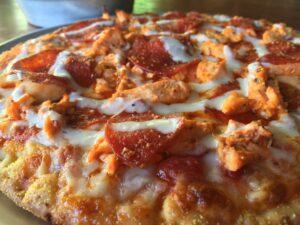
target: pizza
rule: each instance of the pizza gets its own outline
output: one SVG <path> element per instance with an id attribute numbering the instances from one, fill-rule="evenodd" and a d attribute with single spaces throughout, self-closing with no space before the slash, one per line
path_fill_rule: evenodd
<path id="1" fill-rule="evenodd" d="M 21 207 L 37 216 L 54 224 L 148 225 L 283 225 L 300 224 L 300 36 L 298 32 L 282 23 L 271 23 L 265 20 L 254 20 L 236 16 L 212 15 L 196 12 L 169 12 L 159 15 L 150 13 L 136 15 L 119 11 L 112 17 L 106 13 L 100 18 L 78 22 L 14 47 L 0 56 L 0 145 L 0 190 Z"/>

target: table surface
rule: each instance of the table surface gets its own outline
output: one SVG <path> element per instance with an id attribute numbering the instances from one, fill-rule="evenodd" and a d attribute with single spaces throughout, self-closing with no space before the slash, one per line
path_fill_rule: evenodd
<path id="1" fill-rule="evenodd" d="M 135 13 L 150 12 L 162 12 L 170 10 L 179 10 L 184 11 L 195 10 L 207 13 L 218 13 L 232 15 L 239 15 L 252 18 L 265 18 L 273 22 L 283 22 L 295 28 L 300 29 L 300 2 L 297 0 L 135 0 L 134 11 Z M 0 43 L 12 38 L 19 36 L 34 30 L 39 29 L 27 23 L 24 15 L 15 0 L 0 0 Z"/>

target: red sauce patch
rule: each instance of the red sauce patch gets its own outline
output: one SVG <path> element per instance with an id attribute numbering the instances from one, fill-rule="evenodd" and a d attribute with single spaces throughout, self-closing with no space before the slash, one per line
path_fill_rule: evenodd
<path id="1" fill-rule="evenodd" d="M 96 78 L 95 72 L 94 70 L 95 66 L 95 62 L 92 60 L 84 58 L 75 57 L 71 56 L 72 57 L 69 57 L 65 65 L 65 69 L 69 72 L 77 84 L 83 87 L 88 87 L 92 85 L 95 82 Z"/>
<path id="2" fill-rule="evenodd" d="M 47 72 L 54 63 L 58 54 L 60 51 L 61 50 L 49 49 L 51 50 L 46 50 L 26 58 L 22 59 L 14 64 L 13 67 L 13 69 L 18 69 L 26 71 L 35 72 Z"/>
<path id="3" fill-rule="evenodd" d="M 106 140 L 112 148 L 116 155 L 121 159 L 123 163 L 129 166 L 144 166 L 158 161 L 162 159 L 165 152 L 171 141 L 174 139 L 176 132 L 172 133 L 164 134 L 154 129 L 142 129 L 130 132 L 117 131 L 113 129 L 112 124 L 127 121 L 144 121 L 162 118 L 156 114 L 148 113 L 137 114 L 135 113 L 133 114 L 123 113 L 109 120 L 106 126 L 105 131 L 105 136 Z"/>
<path id="4" fill-rule="evenodd" d="M 196 156 L 188 156 L 182 157 L 176 156 L 172 156 L 167 159 L 159 163 L 157 171 L 157 176 L 161 178 L 161 179 L 171 183 L 176 183 L 176 180 L 180 177 L 187 179 L 194 179 L 201 178 L 202 176 L 202 168 L 200 163 Z"/>

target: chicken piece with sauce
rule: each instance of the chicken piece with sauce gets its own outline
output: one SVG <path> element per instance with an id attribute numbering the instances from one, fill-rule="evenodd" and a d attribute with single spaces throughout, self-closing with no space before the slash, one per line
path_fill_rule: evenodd
<path id="1" fill-rule="evenodd" d="M 266 158 L 269 153 L 269 148 L 271 144 L 272 140 L 272 133 L 266 129 L 258 122 L 254 121 L 246 125 L 230 120 L 224 135 L 219 137 L 219 142 L 217 151 L 219 160 L 223 166 L 227 169 L 231 171 L 236 171 L 240 169 L 247 164 L 254 160 Z"/>
<path id="2" fill-rule="evenodd" d="M 178 81 L 169 79 L 164 79 L 166 80 L 161 80 L 156 82 L 147 84 L 131 89 L 121 91 L 115 94 L 116 97 L 123 97 L 138 98 L 148 102 L 155 103 L 163 103 L 168 104 L 182 102 L 188 98 L 190 94 L 190 89 L 188 85 L 182 81 Z"/>

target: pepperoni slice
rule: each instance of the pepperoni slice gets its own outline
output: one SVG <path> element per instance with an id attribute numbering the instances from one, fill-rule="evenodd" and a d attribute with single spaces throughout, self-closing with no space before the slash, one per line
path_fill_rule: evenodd
<path id="1" fill-rule="evenodd" d="M 185 17 L 186 15 L 185 13 L 177 11 L 171 11 L 173 12 L 169 12 L 162 16 L 163 19 L 170 19 L 168 20 L 173 19 L 177 19 Z"/>
<path id="2" fill-rule="evenodd" d="M 24 71 L 37 72 L 47 72 L 54 63 L 58 54 L 61 50 L 51 49 L 50 50 L 46 50 L 26 58 L 21 60 L 17 62 L 13 65 L 13 69 L 19 69 Z"/>
<path id="3" fill-rule="evenodd" d="M 63 31 L 66 32 L 77 30 L 88 26 L 95 22 L 102 20 L 98 18 L 96 19 L 90 20 L 80 21 L 75 23 L 71 25 L 66 27 Z"/>
<path id="4" fill-rule="evenodd" d="M 295 56 L 298 54 L 300 57 L 300 45 L 296 45 L 285 41 L 275 41 L 277 42 L 268 43 L 267 47 L 270 52 L 274 54 L 281 55 L 288 54 L 290 55 L 291 53 L 294 57 Z"/>
<path id="5" fill-rule="evenodd" d="M 288 84 L 281 82 L 279 82 L 280 92 L 282 94 L 284 101 L 288 104 L 288 108 L 291 109 L 295 109 L 300 108 L 300 90 Z"/>
<path id="6" fill-rule="evenodd" d="M 270 54 L 264 56 L 261 60 L 263 62 L 272 63 L 270 64 L 278 65 L 294 63 L 296 63 L 300 62 L 300 45 L 296 45 L 291 43 L 279 41 L 271 43 L 270 42 L 267 46 L 270 53 Z"/>
<path id="7" fill-rule="evenodd" d="M 179 72 L 189 67 L 198 63 L 198 59 L 187 63 L 182 63 L 174 62 L 171 57 L 169 53 L 166 51 L 162 42 L 158 37 L 153 37 L 149 38 L 144 36 L 141 36 L 136 38 L 134 42 L 132 47 L 127 54 L 130 61 L 134 64 L 140 67 L 144 72 L 148 73 L 152 73 L 156 74 L 156 80 L 163 76 L 170 76 Z"/>
<path id="8" fill-rule="evenodd" d="M 159 26 L 159 30 L 164 31 L 170 31 L 176 33 L 184 33 L 191 30 L 197 29 L 202 23 L 202 21 L 201 14 L 200 14 L 196 12 L 191 12 L 185 15 L 185 14 L 177 12 L 175 12 L 169 15 L 168 13 L 167 18 L 177 20 L 172 23 L 169 23 L 163 24 Z"/>
<path id="9" fill-rule="evenodd" d="M 171 183 L 176 183 L 176 181 L 179 177 L 183 177 L 187 179 L 194 179 L 201 178 L 202 176 L 202 168 L 200 163 L 196 156 L 192 156 L 180 157 L 176 156 L 172 156 L 167 159 L 159 163 L 157 171 L 157 176 L 161 178 L 161 179 Z"/>
<path id="10" fill-rule="evenodd" d="M 96 78 L 95 72 L 94 70 L 95 66 L 95 62 L 93 60 L 85 58 L 72 56 L 70 57 L 69 57 L 65 65 L 65 69 L 69 72 L 77 84 L 83 87 L 88 87 L 92 85 L 95 82 Z"/>
<path id="11" fill-rule="evenodd" d="M 278 65 L 291 64 L 300 62 L 300 59 L 291 57 L 286 55 L 278 55 L 272 54 L 268 54 L 264 56 L 260 59 L 261 62 L 266 63 L 270 63 L 274 65 Z"/>
<path id="12" fill-rule="evenodd" d="M 157 72 L 168 69 L 170 67 L 175 65 L 176 64 L 172 59 L 171 57 L 165 49 L 162 42 L 157 38 L 155 38 L 149 39 L 144 36 L 141 36 L 136 38 L 130 51 L 129 52 L 129 58 L 133 63 L 138 65 L 143 69 L 148 72 Z"/>
<path id="13" fill-rule="evenodd" d="M 158 131 L 154 129 L 141 129 L 131 132 L 117 131 L 113 129 L 112 124 L 127 121 L 140 121 L 138 122 L 162 118 L 157 115 L 150 113 L 133 114 L 123 113 L 109 120 L 106 126 L 105 133 L 106 140 L 112 148 L 115 153 L 122 161 L 125 165 L 132 166 L 138 166 L 142 167 L 158 161 L 162 159 L 165 152 L 172 141 L 176 137 L 177 131 L 172 133 L 165 134 Z"/>
<path id="14" fill-rule="evenodd" d="M 98 111 L 98 110 L 90 108 L 84 108 L 72 107 L 68 109 L 67 108 L 66 117 L 66 121 L 67 125 L 75 128 L 86 129 L 92 127 L 90 126 L 96 127 L 94 126 L 100 125 L 99 126 L 104 123 L 108 120 L 107 116 L 106 116 Z"/>
<path id="15" fill-rule="evenodd" d="M 97 22 L 106 21 L 102 19 L 94 19 L 96 20 L 85 21 L 81 21 L 70 26 L 65 30 L 64 29 L 65 35 L 65 36 L 68 40 L 76 42 L 84 42 L 89 43 L 94 41 L 94 37 L 107 27 L 108 26 L 94 25 L 96 26 L 93 25 L 92 24 Z M 81 29 L 85 29 L 78 32 L 75 31 Z M 91 25 L 93 26 L 89 27 Z M 74 33 L 71 32 L 74 31 Z"/>

